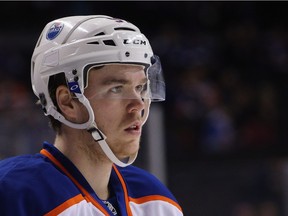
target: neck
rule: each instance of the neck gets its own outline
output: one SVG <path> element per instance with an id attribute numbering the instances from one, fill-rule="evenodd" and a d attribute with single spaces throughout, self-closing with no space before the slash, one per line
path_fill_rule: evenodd
<path id="1" fill-rule="evenodd" d="M 112 168 L 112 162 L 105 156 L 97 142 L 92 139 L 92 136 L 85 131 L 81 134 L 77 134 L 69 133 L 69 136 L 60 135 L 56 137 L 55 143 L 55 147 L 59 149 L 78 169 L 93 189 L 99 198 L 106 201 L 109 197 L 109 192 L 108 185 Z M 82 132 L 78 130 L 77 133 Z"/>

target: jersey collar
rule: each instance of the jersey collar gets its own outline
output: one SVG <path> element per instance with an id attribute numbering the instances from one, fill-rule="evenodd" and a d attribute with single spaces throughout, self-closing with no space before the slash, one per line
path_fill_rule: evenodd
<path id="1" fill-rule="evenodd" d="M 44 141 L 43 148 L 40 153 L 48 158 L 57 168 L 59 170 L 64 174 L 74 183 L 86 200 L 94 205 L 106 215 L 111 215 L 106 205 L 102 202 L 89 184 L 81 173 L 73 163 L 61 152 L 53 145 Z M 116 196 L 118 203 L 119 209 L 121 213 L 120 214 L 124 216 L 132 216 L 131 210 L 129 206 L 129 200 L 127 186 L 124 179 L 116 165 L 113 166 L 109 183 L 110 188 L 111 188 Z"/>

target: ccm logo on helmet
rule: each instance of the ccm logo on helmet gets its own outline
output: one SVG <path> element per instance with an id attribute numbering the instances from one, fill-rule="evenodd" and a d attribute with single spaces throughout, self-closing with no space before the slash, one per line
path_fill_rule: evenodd
<path id="1" fill-rule="evenodd" d="M 133 39 L 135 40 L 128 39 L 124 39 L 124 44 L 128 44 L 143 45 L 147 45 L 145 40 Z"/>

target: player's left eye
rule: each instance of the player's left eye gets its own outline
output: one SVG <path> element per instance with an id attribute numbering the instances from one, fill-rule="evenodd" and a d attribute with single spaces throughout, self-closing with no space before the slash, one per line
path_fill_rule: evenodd
<path id="1" fill-rule="evenodd" d="M 145 92 L 147 89 L 147 83 L 144 84 L 136 86 L 136 91 L 139 92 Z"/>

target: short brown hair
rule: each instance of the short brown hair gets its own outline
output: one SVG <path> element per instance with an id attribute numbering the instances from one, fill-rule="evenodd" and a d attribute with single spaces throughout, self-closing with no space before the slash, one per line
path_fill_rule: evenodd
<path id="1" fill-rule="evenodd" d="M 61 113 L 61 111 L 59 108 L 58 103 L 57 105 L 56 92 L 57 88 L 62 85 L 67 86 L 67 81 L 64 73 L 60 73 L 55 75 L 54 75 L 49 78 L 48 86 L 49 94 L 53 103 L 57 109 L 58 112 Z M 49 124 L 53 129 L 55 131 L 58 133 L 60 133 L 62 123 L 50 115 L 49 116 Z"/>

